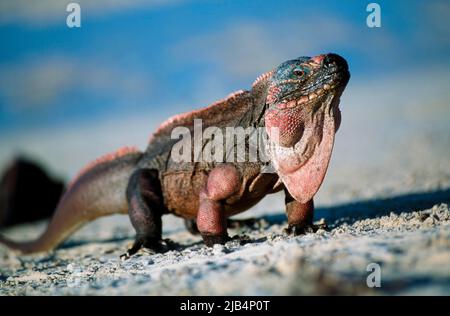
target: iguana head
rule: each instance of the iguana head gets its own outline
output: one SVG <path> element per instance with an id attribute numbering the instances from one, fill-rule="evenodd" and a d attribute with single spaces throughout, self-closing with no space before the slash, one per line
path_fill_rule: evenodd
<path id="1" fill-rule="evenodd" d="M 307 202 L 312 198 L 319 188 L 325 175 L 331 155 L 334 142 L 334 135 L 340 124 L 340 116 L 339 103 L 340 97 L 350 77 L 347 62 L 341 57 L 335 54 L 326 54 L 311 58 L 303 57 L 285 62 L 272 71 L 267 83 L 267 90 L 265 120 L 265 124 L 271 145 L 271 156 L 274 166 L 291 195 L 299 202 Z"/>

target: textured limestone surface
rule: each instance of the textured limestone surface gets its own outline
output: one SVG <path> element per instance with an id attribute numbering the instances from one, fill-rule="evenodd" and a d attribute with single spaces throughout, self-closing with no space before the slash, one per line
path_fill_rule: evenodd
<path id="1" fill-rule="evenodd" d="M 298 237 L 286 235 L 284 230 L 286 223 L 284 214 L 269 207 L 265 213 L 264 206 L 273 204 L 270 200 L 252 212 L 240 217 L 259 216 L 251 227 L 242 227 L 231 230 L 231 235 L 236 237 L 225 245 L 217 245 L 213 248 L 204 247 L 199 237 L 190 235 L 176 218 L 166 216 L 164 237 L 176 243 L 175 249 L 161 254 L 142 251 L 129 260 L 121 261 L 119 257 L 133 240 L 133 232 L 126 216 L 115 216 L 98 220 L 84 227 L 59 249 L 50 254 L 34 256 L 15 256 L 4 248 L 0 248 L 0 295 L 203 295 L 362 294 L 450 294 L 450 214 L 448 206 L 450 190 L 437 189 L 428 192 L 405 194 L 389 198 L 375 198 L 328 206 L 318 206 L 317 219 L 324 218 L 330 228 Z M 7 231 L 9 237 L 28 238 L 35 236 L 45 227 L 45 223 L 18 226 Z M 370 263 L 379 264 L 381 273 L 381 287 L 369 288 L 366 281 L 372 270 L 366 271 Z M 282 200 L 282 196 L 273 196 L 274 200 Z"/>

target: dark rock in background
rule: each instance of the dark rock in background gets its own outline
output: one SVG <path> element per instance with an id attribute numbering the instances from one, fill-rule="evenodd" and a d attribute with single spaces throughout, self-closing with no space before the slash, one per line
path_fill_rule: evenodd
<path id="1" fill-rule="evenodd" d="M 16 224 L 34 221 L 50 217 L 56 208 L 58 201 L 64 190 L 64 184 L 61 180 L 50 177 L 44 169 L 36 163 L 24 157 L 17 157 L 3 172 L 0 182 L 0 227 L 10 226 Z"/>

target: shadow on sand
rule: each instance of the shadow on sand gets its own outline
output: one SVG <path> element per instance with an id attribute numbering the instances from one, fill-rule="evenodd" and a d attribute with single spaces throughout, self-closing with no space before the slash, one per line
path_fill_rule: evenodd
<path id="1" fill-rule="evenodd" d="M 324 218 L 329 226 L 333 227 L 345 222 L 351 224 L 358 220 L 383 216 L 392 212 L 398 214 L 404 212 L 410 212 L 427 209 L 438 203 L 450 203 L 450 188 L 446 189 L 428 192 L 420 192 L 412 193 L 386 198 L 364 200 L 331 206 L 317 207 L 315 211 L 315 220 Z M 276 213 L 263 216 L 261 218 L 267 221 L 270 225 L 286 223 L 287 219 L 285 213 Z M 69 248 L 89 243 L 93 240 L 85 240 L 81 241 L 68 241 L 59 248 Z M 251 226 L 258 221 L 258 217 L 241 220 L 234 220 L 234 225 L 247 225 Z M 118 237 L 105 240 L 94 240 L 98 243 L 104 243 L 124 241 L 135 237 L 131 236 Z M 199 241 L 187 245 L 183 245 L 172 243 L 170 249 L 182 250 L 197 244 L 203 244 Z M 242 243 L 263 241 L 262 240 L 254 241 L 242 240 Z"/>
<path id="2" fill-rule="evenodd" d="M 447 189 L 425 192 L 410 193 L 387 198 L 364 200 L 331 206 L 317 207 L 315 211 L 315 220 L 322 218 L 330 225 L 337 224 L 345 222 L 351 224 L 358 220 L 383 216 L 392 212 L 398 214 L 404 212 L 412 212 L 429 208 L 438 203 L 450 203 L 450 188 Z M 285 214 L 271 214 L 264 216 L 264 219 L 271 224 L 281 224 L 287 221 Z"/>

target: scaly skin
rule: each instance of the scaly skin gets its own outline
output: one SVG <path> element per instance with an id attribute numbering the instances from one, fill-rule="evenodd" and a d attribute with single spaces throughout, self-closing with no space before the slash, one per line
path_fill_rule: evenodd
<path id="1" fill-rule="evenodd" d="M 268 194 L 284 190 L 289 232 L 302 233 L 312 224 L 314 206 L 313 197 L 323 181 L 331 155 L 335 134 L 340 124 L 339 99 L 349 79 L 348 65 L 343 58 L 333 53 L 310 58 L 303 57 L 285 62 L 273 70 L 260 76 L 249 91 L 239 91 L 203 109 L 176 116 L 163 123 L 153 135 L 145 152 L 141 153 L 133 149 L 125 149 L 99 160 L 82 172 L 72 183 L 60 202 L 53 218 L 46 231 L 37 241 L 16 243 L 1 237 L 0 242 L 24 253 L 52 250 L 82 224 L 103 215 L 128 212 L 131 222 L 137 233 L 134 245 L 127 253 L 126 258 L 143 247 L 161 251 L 161 215 L 171 213 L 191 221 L 190 232 L 199 231 L 208 246 L 228 241 L 227 218 L 250 208 Z M 171 139 L 171 133 L 175 127 L 187 127 L 190 133 L 194 130 L 194 119 L 202 119 L 203 129 L 214 126 L 220 129 L 224 136 L 226 127 L 263 127 L 268 135 L 265 145 L 269 148 L 270 161 L 276 172 L 268 173 L 261 172 L 264 162 L 190 162 L 180 163 L 173 160 L 172 150 L 179 139 Z M 234 144 L 225 150 L 237 149 L 238 144 Z M 202 139 L 202 146 L 208 145 L 208 139 Z M 278 138 L 272 128 L 278 128 Z"/>

